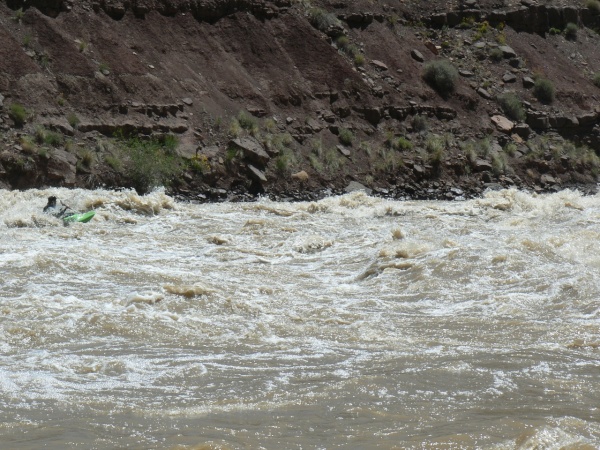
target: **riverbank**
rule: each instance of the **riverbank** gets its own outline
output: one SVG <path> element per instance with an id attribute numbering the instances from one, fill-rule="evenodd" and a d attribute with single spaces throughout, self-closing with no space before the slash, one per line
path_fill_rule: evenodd
<path id="1" fill-rule="evenodd" d="M 600 63 L 596 57 L 600 19 L 594 0 L 575 5 L 558 2 L 505 2 L 502 7 L 486 0 L 445 3 L 443 7 L 423 1 L 389 2 L 385 5 L 360 2 L 221 1 L 199 2 L 67 2 L 0 2 L 0 32 L 6 45 L 0 52 L 0 189 L 23 189 L 46 186 L 132 188 L 142 193 L 162 184 L 176 197 L 198 201 L 249 200 L 263 194 L 275 199 L 307 200 L 360 188 L 382 197 L 421 199 L 458 199 L 478 197 L 487 189 L 516 188 L 533 192 L 552 192 L 570 187 L 593 194 L 600 169 L 600 75 Z"/>

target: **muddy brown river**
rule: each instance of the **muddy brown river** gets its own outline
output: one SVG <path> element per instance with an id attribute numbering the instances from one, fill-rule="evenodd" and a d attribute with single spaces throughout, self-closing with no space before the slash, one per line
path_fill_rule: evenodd
<path id="1" fill-rule="evenodd" d="M 396 202 L 355 193 L 311 203 L 184 204 L 158 191 L 143 197 L 131 192 L 52 189 L 16 192 L 0 191 L 0 448 L 5 449 L 416 449 L 597 449 L 600 442 L 600 197 L 565 191 L 547 196 L 509 190 L 491 193 L 478 200 L 447 202 Z M 78 210 L 97 210 L 91 223 L 67 226 L 40 212 L 51 194 Z"/>

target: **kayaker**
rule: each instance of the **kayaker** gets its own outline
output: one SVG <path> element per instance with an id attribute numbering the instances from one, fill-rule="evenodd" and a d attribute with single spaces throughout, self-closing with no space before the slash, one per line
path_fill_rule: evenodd
<path id="1" fill-rule="evenodd" d="M 67 212 L 71 209 L 68 205 L 65 205 L 61 200 L 60 203 L 63 207 L 62 208 L 57 205 L 57 200 L 56 196 L 49 196 L 47 205 L 43 208 L 43 212 L 54 216 L 58 218 L 64 217 Z"/>

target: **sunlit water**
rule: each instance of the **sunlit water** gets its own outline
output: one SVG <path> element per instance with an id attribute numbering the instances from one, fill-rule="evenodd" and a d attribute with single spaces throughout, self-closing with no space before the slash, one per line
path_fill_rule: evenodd
<path id="1" fill-rule="evenodd" d="M 265 449 L 399 448 L 591 449 L 600 447 L 600 199 L 568 191 L 542 197 L 516 191 L 493 192 L 481 199 L 461 202 L 394 202 L 356 193 L 312 203 L 180 204 L 159 191 L 143 198 L 131 192 L 52 189 L 0 193 L 0 449 L 224 448 Z M 97 215 L 90 223 L 67 226 L 40 211 L 52 193 L 77 210 L 96 209 Z"/>

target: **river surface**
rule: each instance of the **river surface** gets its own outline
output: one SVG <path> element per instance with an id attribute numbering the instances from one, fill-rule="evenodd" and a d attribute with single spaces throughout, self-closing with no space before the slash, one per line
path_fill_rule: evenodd
<path id="1" fill-rule="evenodd" d="M 488 193 L 484 198 L 459 202 L 389 201 L 355 193 L 310 203 L 185 204 L 158 191 L 143 197 L 131 192 L 50 189 L 0 193 L 0 449 L 376 449 L 600 449 L 600 198 L 570 191 L 538 196 L 513 190 Z M 60 220 L 40 213 L 49 195 L 56 195 L 76 210 L 98 212 L 91 222 L 64 227 Z"/>

